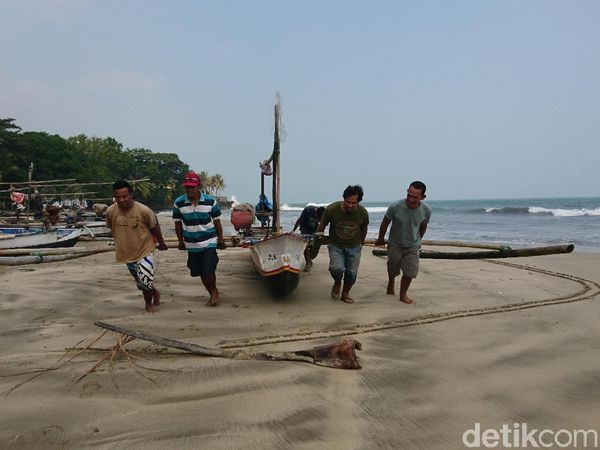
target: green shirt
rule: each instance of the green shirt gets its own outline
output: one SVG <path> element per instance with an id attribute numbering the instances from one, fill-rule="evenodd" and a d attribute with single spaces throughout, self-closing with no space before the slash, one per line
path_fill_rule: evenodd
<path id="1" fill-rule="evenodd" d="M 362 242 L 363 229 L 367 228 L 369 221 L 369 216 L 367 210 L 360 204 L 354 212 L 344 212 L 341 207 L 342 201 L 331 203 L 325 210 L 322 217 L 322 221 L 325 225 L 330 224 L 329 235 L 331 244 L 341 248 L 350 248 L 360 246 Z"/>
<path id="2" fill-rule="evenodd" d="M 422 201 L 418 208 L 413 209 L 408 207 L 405 199 L 393 203 L 388 209 L 384 217 L 391 221 L 391 227 L 389 237 L 389 241 L 398 246 L 405 248 L 413 247 L 421 245 L 421 240 L 419 228 L 422 223 L 429 223 L 431 215 L 431 208 Z"/>

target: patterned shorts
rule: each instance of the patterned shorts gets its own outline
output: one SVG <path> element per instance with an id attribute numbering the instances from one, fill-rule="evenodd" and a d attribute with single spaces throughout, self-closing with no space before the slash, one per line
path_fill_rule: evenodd
<path id="1" fill-rule="evenodd" d="M 148 291 L 152 291 L 154 288 L 154 255 L 151 254 L 135 262 L 131 263 L 127 263 L 127 267 L 134 279 L 139 290 Z"/>

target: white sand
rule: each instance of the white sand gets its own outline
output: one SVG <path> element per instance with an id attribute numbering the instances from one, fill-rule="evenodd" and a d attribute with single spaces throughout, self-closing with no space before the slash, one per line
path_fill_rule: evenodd
<path id="1" fill-rule="evenodd" d="M 163 295 L 159 314 L 144 314 L 143 302 L 124 265 L 114 265 L 112 252 L 64 262 L 15 267 L 0 267 L 0 362 L 0 391 L 5 392 L 32 376 L 14 374 L 54 366 L 66 350 L 86 338 L 85 345 L 102 332 L 93 323 L 97 320 L 209 347 L 231 347 L 252 350 L 303 350 L 349 336 L 362 342 L 361 371 L 338 370 L 297 362 L 244 361 L 196 356 L 137 340 L 128 345 L 140 365 L 165 371 L 138 369 L 123 357 L 115 362 L 112 373 L 105 364 L 78 383 L 72 382 L 91 368 L 103 353 L 89 352 L 68 365 L 28 382 L 0 400 L 0 448 L 121 448 L 134 449 L 229 448 L 284 449 L 462 448 L 462 433 L 479 421 L 483 428 L 501 429 L 502 424 L 527 423 L 530 428 L 585 429 L 597 427 L 600 411 L 599 319 L 600 255 L 576 251 L 572 254 L 500 260 L 533 268 L 513 267 L 480 261 L 421 260 L 421 271 L 410 292 L 417 305 L 406 305 L 385 294 L 386 278 L 385 259 L 373 256 L 365 247 L 357 284 L 353 290 L 354 306 L 331 300 L 326 249 L 322 249 L 311 273 L 303 274 L 299 286 L 289 299 L 274 299 L 252 267 L 247 249 L 223 250 L 217 274 L 223 304 L 213 309 L 203 306 L 208 297 L 199 280 L 190 278 L 185 263 L 185 253 L 173 249 L 157 253 L 157 283 Z M 108 334 L 93 347 L 108 348 L 115 342 Z M 567 302 L 553 305 L 547 302 L 562 297 Z M 500 312 L 512 304 L 515 311 Z M 536 268 L 557 273 L 539 273 Z"/>

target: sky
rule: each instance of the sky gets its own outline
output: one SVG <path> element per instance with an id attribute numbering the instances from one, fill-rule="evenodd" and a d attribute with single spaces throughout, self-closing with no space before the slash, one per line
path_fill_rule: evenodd
<path id="1" fill-rule="evenodd" d="M 284 137 L 281 147 L 281 200 L 288 203 L 337 201 L 348 184 L 362 184 L 367 202 L 402 199 L 411 180 L 425 181 L 429 200 L 600 196 L 600 25 L 600 2 L 593 0 L 489 0 L 391 1 L 181 0 L 0 0 L 0 118 L 12 118 L 25 131 L 42 131 L 67 137 L 80 134 L 114 138 L 127 147 L 175 153 L 194 170 L 222 174 L 227 186 L 224 193 L 242 201 L 255 202 L 260 192 L 259 161 L 269 158 L 273 147 L 273 107 L 277 91 L 281 94 Z"/>

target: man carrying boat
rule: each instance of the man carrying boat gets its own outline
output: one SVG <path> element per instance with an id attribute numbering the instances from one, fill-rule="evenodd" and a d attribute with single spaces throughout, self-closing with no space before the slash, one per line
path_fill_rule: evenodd
<path id="1" fill-rule="evenodd" d="M 317 234 L 323 233 L 327 225 L 330 224 L 328 249 L 330 259 L 329 270 L 334 282 L 331 292 L 331 296 L 334 300 L 339 298 L 346 303 L 354 303 L 353 299 L 349 296 L 349 292 L 356 280 L 362 249 L 367 233 L 369 218 L 367 210 L 359 204 L 363 197 L 363 188 L 359 185 L 346 187 L 343 193 L 343 201 L 334 202 L 326 208 L 317 229 Z"/>
<path id="2" fill-rule="evenodd" d="M 300 227 L 300 231 L 303 237 L 309 241 L 304 253 L 306 264 L 305 271 L 310 271 L 312 264 L 312 260 L 310 257 L 312 238 L 316 231 L 325 208 L 322 206 L 318 207 L 313 205 L 308 205 L 302 211 L 293 228 L 294 233 L 298 227 Z"/>
<path id="3" fill-rule="evenodd" d="M 214 197 L 200 192 L 201 180 L 198 174 L 192 171 L 186 174 L 182 183 L 186 193 L 178 197 L 175 201 L 173 209 L 173 218 L 175 222 L 175 228 L 179 243 L 178 248 L 182 250 L 187 250 L 188 256 L 187 266 L 192 277 L 200 276 L 203 284 L 211 297 L 205 306 L 216 306 L 220 300 L 220 295 L 216 285 L 216 277 L 215 273 L 218 262 L 217 249 L 226 249 L 220 220 L 221 212 L 218 203 Z"/>
<path id="4" fill-rule="evenodd" d="M 406 198 L 390 205 L 380 226 L 379 235 L 375 245 L 384 246 L 385 242 L 384 238 L 389 224 L 392 224 L 388 240 L 387 253 L 388 260 L 387 267 L 389 280 L 386 294 L 395 296 L 395 278 L 402 272 L 400 288 L 400 301 L 409 304 L 415 303 L 407 294 L 411 282 L 418 274 L 421 243 L 431 216 L 431 208 L 422 201 L 425 199 L 426 185 L 420 181 L 414 181 L 409 185 Z"/>
<path id="5" fill-rule="evenodd" d="M 125 179 L 113 183 L 113 195 L 116 202 L 108 208 L 106 214 L 106 227 L 111 229 L 114 238 L 116 250 L 116 262 L 126 263 L 128 268 L 144 298 L 146 311 L 151 313 L 156 312 L 155 307 L 160 305 L 160 291 L 155 287 L 154 278 L 154 262 L 155 238 L 158 243 L 158 250 L 167 250 L 167 246 L 164 240 L 155 214 L 150 208 L 134 200 L 131 186 Z"/>

